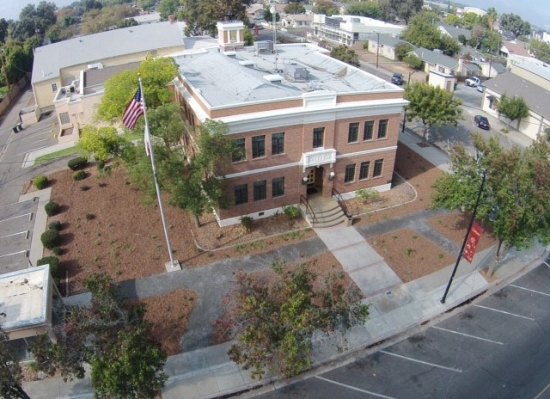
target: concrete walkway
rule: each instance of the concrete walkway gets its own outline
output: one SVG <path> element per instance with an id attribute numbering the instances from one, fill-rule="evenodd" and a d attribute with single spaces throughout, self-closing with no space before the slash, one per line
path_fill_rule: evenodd
<path id="1" fill-rule="evenodd" d="M 36 159 L 42 156 L 66 149 L 74 147 L 77 143 L 74 141 L 68 141 L 70 142 L 61 143 L 50 146 L 34 151 L 29 152 L 25 154 L 25 157 L 22 164 L 22 168 L 28 168 L 34 165 Z"/>

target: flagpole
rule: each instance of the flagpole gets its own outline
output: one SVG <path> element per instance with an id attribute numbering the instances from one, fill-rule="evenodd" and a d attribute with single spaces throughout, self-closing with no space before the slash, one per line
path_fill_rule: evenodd
<path id="1" fill-rule="evenodd" d="M 139 78 L 139 83 L 143 108 L 145 127 L 144 137 L 145 145 L 148 150 L 151 161 L 153 176 L 156 192 L 160 213 L 162 223 L 167 247 L 170 261 L 168 266 L 167 264 L 167 271 L 174 270 L 180 270 L 181 268 L 178 261 L 174 260 L 172 248 L 166 223 L 159 185 L 158 181 L 158 177 L 154 155 L 153 147 L 151 143 L 149 127 L 147 115 L 147 109 L 141 76 Z"/>

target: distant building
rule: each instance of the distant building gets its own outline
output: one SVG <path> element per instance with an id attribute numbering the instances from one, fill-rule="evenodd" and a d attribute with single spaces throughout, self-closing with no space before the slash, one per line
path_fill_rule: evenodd
<path id="1" fill-rule="evenodd" d="M 281 19 L 281 23 L 282 27 L 287 28 L 302 28 L 311 27 L 313 20 L 313 14 L 288 14 Z"/>
<path id="2" fill-rule="evenodd" d="M 257 219 L 281 213 L 285 206 L 297 205 L 316 196 L 331 197 L 339 193 L 345 198 L 354 197 L 357 189 L 368 188 L 384 192 L 391 187 L 402 109 L 407 103 L 403 98 L 402 89 L 368 73 L 330 57 L 324 50 L 309 44 L 289 44 L 273 46 L 273 42 L 256 42 L 255 46 L 231 51 L 213 49 L 185 54 L 175 58 L 180 67 L 180 76 L 175 82 L 179 100 L 190 125 L 197 126 L 209 119 L 226 123 L 231 137 L 240 151 L 233 156 L 232 163 L 218 173 L 224 182 L 227 197 L 231 199 L 228 208 L 215 210 L 221 226 L 239 223 L 242 215 Z M 226 23 L 221 23 L 217 26 L 223 30 Z M 220 43 L 222 49 L 228 44 Z"/>
<path id="3" fill-rule="evenodd" d="M 500 54 L 506 57 L 513 55 L 517 55 L 526 57 L 530 56 L 528 49 L 528 44 L 524 42 L 517 40 L 512 41 L 507 41 L 503 42 L 500 50 Z"/>
<path id="4" fill-rule="evenodd" d="M 467 42 L 471 39 L 471 31 L 468 29 L 453 26 L 445 24 L 440 24 L 438 27 L 441 33 L 447 36 L 451 37 L 460 42 L 460 38 L 462 35 Z"/>
<path id="5" fill-rule="evenodd" d="M 513 55 L 508 58 L 507 68 L 513 73 L 547 90 L 550 90 L 550 66 L 544 62 L 532 57 L 526 57 Z"/>
<path id="6" fill-rule="evenodd" d="M 406 27 L 401 25 L 390 24 L 382 21 L 366 17 L 359 16 L 343 15 L 331 16 L 331 17 L 320 14 L 314 14 L 313 23 L 314 30 L 313 35 L 317 40 L 326 40 L 333 43 L 339 44 L 352 45 L 358 41 L 367 40 L 369 34 L 376 33 L 385 34 L 393 36 L 399 36 Z"/>
<path id="7" fill-rule="evenodd" d="M 146 24 L 156 23 L 161 22 L 162 19 L 159 13 L 155 11 L 155 12 L 146 13 L 142 14 L 132 17 L 124 18 L 127 19 L 134 19 L 139 25 Z"/>
<path id="8" fill-rule="evenodd" d="M 407 42 L 396 37 L 385 34 L 369 34 L 365 37 L 368 43 L 367 51 L 371 52 L 392 60 L 397 60 L 397 57 L 395 53 L 395 49 L 398 44 L 407 43 Z"/>

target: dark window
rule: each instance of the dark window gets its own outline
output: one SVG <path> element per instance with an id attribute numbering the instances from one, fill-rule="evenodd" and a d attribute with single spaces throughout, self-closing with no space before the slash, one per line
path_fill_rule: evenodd
<path id="1" fill-rule="evenodd" d="M 378 139 L 385 138 L 387 134 L 387 130 L 388 120 L 386 119 L 379 121 L 378 132 Z"/>
<path id="2" fill-rule="evenodd" d="M 323 147 L 324 133 L 324 127 L 319 127 L 321 128 L 314 128 L 313 133 L 313 148 Z"/>
<path id="3" fill-rule="evenodd" d="M 373 177 L 378 177 L 382 175 L 383 163 L 383 159 L 377 159 L 379 160 L 375 160 L 373 173 Z"/>
<path id="4" fill-rule="evenodd" d="M 358 140 L 359 122 L 349 123 L 348 139 L 348 143 L 351 143 L 359 141 Z"/>
<path id="5" fill-rule="evenodd" d="M 235 202 L 236 205 L 243 204 L 248 202 L 248 188 L 247 184 L 241 184 L 243 185 L 239 185 L 235 186 L 234 190 Z"/>
<path id="6" fill-rule="evenodd" d="M 278 178 L 274 178 L 272 181 L 272 197 L 276 197 L 284 195 L 284 177 L 280 177 Z"/>
<path id="7" fill-rule="evenodd" d="M 346 165 L 345 172 L 345 177 L 344 182 L 346 183 L 353 182 L 355 178 L 355 164 L 348 164 L 350 165 Z"/>
<path id="8" fill-rule="evenodd" d="M 245 138 L 234 139 L 234 145 L 232 157 L 232 161 L 235 162 L 241 161 L 246 159 L 245 144 Z"/>
<path id="9" fill-rule="evenodd" d="M 52 92 L 57 92 L 57 85 L 56 83 L 53 83 L 51 84 Z"/>
<path id="10" fill-rule="evenodd" d="M 263 134 L 262 136 L 258 136 L 252 137 L 252 157 L 255 158 L 264 157 L 265 155 L 265 137 Z"/>
<path id="11" fill-rule="evenodd" d="M 360 174 L 359 179 L 367 179 L 369 176 L 369 172 L 370 162 L 362 162 L 360 165 Z"/>
<path id="12" fill-rule="evenodd" d="M 272 155 L 275 155 L 284 153 L 284 136 L 285 138 L 284 132 L 280 132 L 282 133 L 276 133 L 272 135 Z"/>
<path id="13" fill-rule="evenodd" d="M 374 121 L 366 121 L 365 124 L 364 129 L 364 133 L 363 140 L 371 140 L 373 139 Z"/>
<path id="14" fill-rule="evenodd" d="M 259 181 L 254 183 L 254 201 L 262 200 L 266 199 L 266 180 L 262 180 L 264 181 Z"/>

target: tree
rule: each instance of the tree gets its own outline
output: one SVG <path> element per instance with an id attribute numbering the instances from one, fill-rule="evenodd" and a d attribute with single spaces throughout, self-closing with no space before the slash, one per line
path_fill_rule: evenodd
<path id="1" fill-rule="evenodd" d="M 246 21 L 246 6 L 250 5 L 253 0 L 180 0 L 184 10 L 183 15 L 186 22 L 186 34 L 191 35 L 201 34 L 205 32 L 215 36 L 217 32 L 216 25 L 218 21 L 228 20 L 237 20 Z"/>
<path id="2" fill-rule="evenodd" d="M 486 183 L 477 212 L 477 218 L 486 226 L 490 227 L 498 240 L 497 259 L 499 259 L 502 246 L 522 248 L 530 246 L 534 238 L 546 244 L 550 241 L 550 202 L 550 144 L 542 140 L 534 142 L 529 148 L 521 149 L 517 146 L 510 149 L 504 149 L 497 138 L 492 138 L 487 142 L 479 135 L 474 135 L 474 144 L 477 151 L 484 155 L 477 161 L 462 145 L 453 149 L 451 160 L 451 173 L 446 174 L 434 184 L 433 206 L 437 208 L 456 209 L 464 209 L 469 212 L 473 211 L 481 181 L 483 170 L 486 174 Z"/>
<path id="3" fill-rule="evenodd" d="M 178 9 L 179 5 L 180 5 L 179 0 L 161 0 L 161 1 L 158 7 L 158 12 L 160 13 L 161 17 L 165 19 L 169 16 L 171 15 L 175 15 L 175 14 Z"/>
<path id="4" fill-rule="evenodd" d="M 544 62 L 549 63 L 550 63 L 550 44 L 542 41 L 541 40 L 533 39 L 530 43 L 530 49 L 536 58 Z"/>
<path id="5" fill-rule="evenodd" d="M 4 43 L 6 38 L 8 34 L 8 29 L 9 25 L 8 21 L 4 18 L 1 18 L 0 21 L 0 43 Z"/>
<path id="6" fill-rule="evenodd" d="M 381 17 L 381 12 L 379 4 L 374 2 L 357 2 L 349 5 L 346 10 L 346 13 L 350 15 L 356 15 L 368 17 L 378 19 Z"/>
<path id="7" fill-rule="evenodd" d="M 368 306 L 361 304 L 361 293 L 355 286 L 345 287 L 342 274 L 329 274 L 321 284 L 313 284 L 318 276 L 310 270 L 309 265 L 301 265 L 291 270 L 280 264 L 273 264 L 275 280 L 270 283 L 268 279 L 241 272 L 237 273 L 237 286 L 229 297 L 225 317 L 217 322 L 218 327 L 226 329 L 227 337 L 236 339 L 229 352 L 230 359 L 246 368 L 252 368 L 252 377 L 261 378 L 267 369 L 278 367 L 279 372 L 286 377 L 297 375 L 311 367 L 312 337 L 317 332 L 328 334 L 336 332 L 344 332 L 353 326 L 363 324 L 368 316 Z"/>
<path id="8" fill-rule="evenodd" d="M 423 138 L 425 141 L 432 126 L 440 126 L 448 124 L 456 126 L 461 118 L 461 101 L 454 98 L 453 94 L 446 91 L 438 87 L 432 86 L 426 83 L 420 83 L 416 82 L 407 86 L 405 93 L 409 104 L 407 107 L 407 119 L 411 121 L 416 118 L 420 119 L 424 125 Z"/>
<path id="9" fill-rule="evenodd" d="M 35 8 L 34 4 L 29 4 L 22 9 L 19 16 L 19 21 L 16 22 L 11 36 L 20 41 L 23 41 L 35 35 L 42 37 L 50 26 L 56 23 L 56 13 L 57 8 L 54 2 L 41 1 Z"/>
<path id="10" fill-rule="evenodd" d="M 432 50 L 440 47 L 441 32 L 439 30 L 433 23 L 435 16 L 433 13 L 421 13 L 412 18 L 410 23 L 403 33 L 404 39 L 417 47 L 423 47 Z"/>
<path id="11" fill-rule="evenodd" d="M 263 17 L 265 21 L 272 22 L 273 20 L 273 15 L 272 15 L 270 7 L 265 7 Z M 275 17 L 275 21 L 278 22 L 280 21 L 280 14 L 277 12 L 276 11 Z"/>
<path id="12" fill-rule="evenodd" d="M 509 14 L 502 14 L 500 18 L 500 25 L 501 29 L 511 32 L 517 37 L 521 35 L 529 35 L 531 32 L 531 25 L 526 21 L 522 20 L 522 18 L 515 14 L 511 13 Z"/>
<path id="13" fill-rule="evenodd" d="M 454 14 L 448 14 L 446 18 L 446 22 L 448 25 L 460 27 L 462 26 L 462 19 L 456 15 Z"/>
<path id="14" fill-rule="evenodd" d="M 319 14 L 323 14 L 328 16 L 332 15 L 336 15 L 340 13 L 338 7 L 333 1 L 329 0 L 317 0 L 315 3 L 315 7 L 313 8 L 313 12 Z"/>
<path id="15" fill-rule="evenodd" d="M 344 62 L 357 67 L 360 65 L 358 56 L 354 49 L 350 48 L 345 45 L 340 45 L 333 48 L 330 53 L 330 56 Z"/>
<path id="16" fill-rule="evenodd" d="M 410 19 L 421 11 L 423 4 L 423 0 L 389 0 L 390 7 L 393 11 L 395 16 L 405 21 L 405 24 L 408 24 Z"/>
<path id="17" fill-rule="evenodd" d="M 423 61 L 417 56 L 415 54 L 411 53 L 412 54 L 408 54 L 404 57 L 403 62 L 410 66 L 410 67 L 414 69 L 419 70 L 421 69 L 423 65 Z"/>
<path id="18" fill-rule="evenodd" d="M 472 30 L 475 25 L 480 23 L 480 18 L 477 14 L 472 12 L 468 12 L 463 15 L 462 20 L 462 26 L 467 29 Z"/>
<path id="19" fill-rule="evenodd" d="M 92 125 L 88 125 L 83 128 L 82 136 L 79 145 L 88 155 L 93 155 L 97 161 L 107 161 L 112 156 L 119 156 L 123 145 L 125 141 L 122 137 L 118 135 L 117 130 L 113 127 L 96 127 Z"/>
<path id="20" fill-rule="evenodd" d="M 396 44 L 394 52 L 396 56 L 399 61 L 403 61 L 406 56 L 412 51 L 414 50 L 414 46 L 409 43 L 403 42 Z"/>
<path id="21" fill-rule="evenodd" d="M 509 97 L 505 94 L 498 100 L 497 107 L 497 111 L 504 116 L 509 119 L 508 127 L 511 123 L 511 122 L 518 119 L 518 128 L 522 118 L 525 118 L 529 116 L 529 108 L 527 104 L 523 98 L 519 97 Z"/>
<path id="22" fill-rule="evenodd" d="M 103 120 L 110 121 L 116 118 L 121 118 L 127 105 L 128 105 L 135 94 L 138 86 L 138 74 L 140 74 L 143 82 L 145 99 L 149 109 L 153 109 L 161 105 L 171 101 L 172 96 L 168 88 L 168 84 L 177 76 L 178 69 L 173 58 L 158 58 L 156 59 L 147 59 L 141 64 L 137 71 L 125 71 L 109 79 L 105 84 L 105 93 L 98 109 L 97 115 L 99 119 Z"/>
<path id="23" fill-rule="evenodd" d="M 498 21 L 498 14 L 495 8 L 494 7 L 490 7 L 489 9 L 488 7 L 487 13 L 486 15 L 482 17 L 482 21 L 486 26 L 491 31 L 495 29 L 496 22 Z"/>
<path id="24" fill-rule="evenodd" d="M 35 366 L 40 370 L 50 373 L 58 370 L 64 378 L 84 378 L 84 366 L 85 362 L 91 365 L 92 386 L 101 397 L 110 396 L 122 398 L 138 398 L 151 397 L 161 389 L 166 379 L 163 369 L 166 358 L 160 347 L 152 338 L 149 326 L 142 318 L 143 312 L 141 308 L 132 307 L 125 304 L 118 298 L 111 279 L 105 275 L 93 275 L 85 281 L 85 287 L 92 293 L 92 300 L 89 308 L 71 306 L 67 308 L 65 320 L 55 327 L 59 342 L 53 344 L 43 339 L 37 339 L 32 349 L 35 360 Z"/>
<path id="25" fill-rule="evenodd" d="M 180 107 L 177 103 L 166 103 L 152 110 L 148 113 L 148 117 L 151 134 L 161 138 L 165 145 L 166 149 L 170 150 L 174 146 L 180 143 L 181 140 L 184 135 L 186 127 L 183 120 Z"/>
<path id="26" fill-rule="evenodd" d="M 91 34 L 106 31 L 115 27 L 121 27 L 126 24 L 125 19 L 126 18 L 135 16 L 139 14 L 139 10 L 136 8 L 126 4 L 120 5 L 106 6 L 100 9 L 94 8 L 85 13 L 84 16 L 81 31 L 84 34 Z"/>
<path id="27" fill-rule="evenodd" d="M 148 10 L 154 8 L 156 1 L 157 0 L 137 0 L 137 6 L 142 9 L 144 10 Z"/>
<path id="28" fill-rule="evenodd" d="M 245 46 L 252 46 L 254 43 L 254 36 L 250 28 L 246 26 L 244 29 L 243 36 L 245 44 Z"/>
<path id="29" fill-rule="evenodd" d="M 21 369 L 19 362 L 15 360 L 9 348 L 7 343 L 9 339 L 8 335 L 0 328 L 0 397 L 7 399 L 30 399 L 30 397 L 26 394 L 21 385 L 22 376 Z"/>
<path id="30" fill-rule="evenodd" d="M 440 34 L 440 43 L 438 48 L 442 50 L 446 55 L 451 56 L 459 52 L 460 49 L 460 45 L 458 41 L 452 37 L 448 36 L 444 34 Z"/>
<path id="31" fill-rule="evenodd" d="M 284 9 L 284 12 L 288 14 L 302 14 L 306 12 L 305 8 L 302 4 L 294 2 L 286 5 Z"/>

